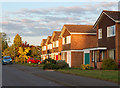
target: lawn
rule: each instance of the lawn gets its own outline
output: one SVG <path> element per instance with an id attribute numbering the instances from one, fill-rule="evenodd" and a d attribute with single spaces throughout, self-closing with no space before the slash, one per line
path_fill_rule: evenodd
<path id="1" fill-rule="evenodd" d="M 119 71 L 114 71 L 110 70 L 112 71 L 108 70 L 87 70 L 73 69 L 60 69 L 56 71 L 58 71 L 64 73 L 76 75 L 89 77 L 98 79 L 110 81 L 115 82 L 117 83 L 118 81 L 118 75 Z"/>

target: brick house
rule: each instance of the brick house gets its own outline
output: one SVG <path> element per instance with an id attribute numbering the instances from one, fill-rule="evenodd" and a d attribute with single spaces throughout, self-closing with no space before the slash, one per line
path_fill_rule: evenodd
<path id="1" fill-rule="evenodd" d="M 59 37 L 61 32 L 59 31 L 54 31 L 51 38 L 50 42 L 52 43 L 52 54 L 51 55 L 52 59 L 56 60 L 60 60 L 60 54 L 59 47 L 60 43 L 59 45 L 60 41 L 59 43 Z"/>
<path id="2" fill-rule="evenodd" d="M 52 48 L 52 42 L 50 41 L 52 36 L 48 36 L 45 44 L 47 49 L 47 55 L 46 53 L 47 58 L 51 58 Z"/>
<path id="3" fill-rule="evenodd" d="M 82 63 L 83 64 L 89 64 L 90 60 L 89 62 L 89 57 L 87 57 L 88 55 L 86 50 L 85 49 L 85 53 L 83 49 L 96 47 L 97 46 L 96 31 L 94 30 L 92 25 L 71 25 L 67 24 L 69 25 L 64 25 L 61 32 L 60 36 L 62 40 L 62 46 L 61 55 L 61 59 L 66 61 L 69 65 L 69 67 L 80 67 Z M 84 61 L 84 57 L 85 55 L 86 59 Z"/>
<path id="4" fill-rule="evenodd" d="M 41 45 L 42 51 L 41 59 L 44 60 L 48 57 L 47 56 L 46 53 L 47 55 L 47 50 L 46 43 L 47 39 L 42 39 Z"/>
<path id="5" fill-rule="evenodd" d="M 94 25 L 93 28 L 94 29 L 96 30 L 97 36 L 96 34 L 97 40 L 97 47 L 95 48 L 84 49 L 87 50 L 89 53 L 90 51 L 90 62 L 91 66 L 99 68 L 101 68 L 102 60 L 106 58 L 110 58 L 115 60 L 117 63 L 119 58 L 120 60 L 120 11 L 107 11 L 103 10 L 101 14 Z"/>

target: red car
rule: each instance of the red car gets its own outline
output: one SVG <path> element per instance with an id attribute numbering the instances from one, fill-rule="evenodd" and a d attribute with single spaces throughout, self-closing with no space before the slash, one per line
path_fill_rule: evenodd
<path id="1" fill-rule="evenodd" d="M 30 63 L 35 63 L 39 64 L 43 63 L 41 61 L 35 58 L 31 57 L 29 57 L 29 60 L 28 58 L 27 63 L 32 64 Z"/>

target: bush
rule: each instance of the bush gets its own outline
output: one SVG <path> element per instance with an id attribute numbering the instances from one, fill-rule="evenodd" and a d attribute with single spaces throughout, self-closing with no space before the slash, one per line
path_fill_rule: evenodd
<path id="1" fill-rule="evenodd" d="M 86 64 L 82 64 L 81 67 L 82 70 L 92 70 L 92 66 L 91 68 L 89 64 L 84 65 Z"/>
<path id="2" fill-rule="evenodd" d="M 117 65 L 115 61 L 113 59 L 107 58 L 103 60 L 102 67 L 103 70 L 116 70 L 117 69 Z"/>
<path id="3" fill-rule="evenodd" d="M 54 63 L 53 59 L 52 61 L 48 63 L 46 62 L 44 66 L 43 65 L 43 69 L 60 69 L 69 68 L 68 64 L 64 61 L 60 60 Z M 46 59 L 46 61 L 47 61 L 47 60 Z"/>
<path id="4" fill-rule="evenodd" d="M 49 63 L 45 63 L 45 66 L 44 64 L 43 69 L 57 69 L 59 68 L 55 65 L 57 64 Z"/>
<path id="5" fill-rule="evenodd" d="M 62 60 L 58 60 L 56 63 L 56 65 L 59 69 L 68 68 L 69 68 L 69 66 L 66 62 Z"/>
<path id="6" fill-rule="evenodd" d="M 43 64 L 50 63 L 56 64 L 56 60 L 49 58 L 50 59 L 46 59 L 42 61 Z"/>

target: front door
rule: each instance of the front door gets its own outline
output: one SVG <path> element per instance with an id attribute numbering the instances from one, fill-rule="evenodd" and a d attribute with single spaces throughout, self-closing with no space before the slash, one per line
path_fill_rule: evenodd
<path id="1" fill-rule="evenodd" d="M 90 64 L 90 53 L 85 53 L 85 65 L 88 64 Z"/>
<path id="2" fill-rule="evenodd" d="M 56 60 L 58 60 L 58 55 L 56 55 Z"/>

